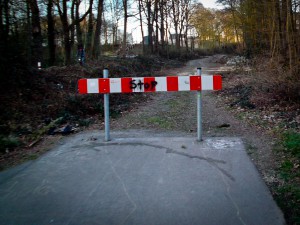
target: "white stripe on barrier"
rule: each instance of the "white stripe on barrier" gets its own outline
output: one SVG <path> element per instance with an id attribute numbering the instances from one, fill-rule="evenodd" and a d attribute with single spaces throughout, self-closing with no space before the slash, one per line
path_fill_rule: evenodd
<path id="1" fill-rule="evenodd" d="M 178 87 L 179 91 L 186 91 L 190 90 L 190 77 L 188 76 L 179 76 L 178 79 Z"/>
<path id="2" fill-rule="evenodd" d="M 157 92 L 164 91 L 168 90 L 167 89 L 167 82 L 166 77 L 155 77 L 155 82 L 156 80 L 157 84 L 155 88 Z"/>
<path id="3" fill-rule="evenodd" d="M 88 93 L 99 93 L 99 86 L 98 79 L 88 79 L 87 82 L 87 87 Z"/>
<path id="4" fill-rule="evenodd" d="M 121 91 L 121 80 L 118 78 L 110 78 L 110 92 L 113 93 L 120 93 Z"/>
<path id="5" fill-rule="evenodd" d="M 209 76 L 203 75 L 202 77 L 201 75 L 202 83 L 202 90 L 213 90 L 213 76 Z"/>

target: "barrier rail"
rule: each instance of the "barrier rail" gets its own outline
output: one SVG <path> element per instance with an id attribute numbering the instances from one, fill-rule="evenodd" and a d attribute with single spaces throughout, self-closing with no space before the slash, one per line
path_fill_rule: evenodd
<path id="1" fill-rule="evenodd" d="M 178 76 L 156 77 L 141 77 L 109 78 L 83 79 L 80 79 L 78 82 L 79 93 L 83 94 L 87 94 L 96 93 L 98 94 L 119 93 L 150 92 L 160 92 L 183 91 L 191 91 L 214 90 L 220 90 L 222 87 L 222 79 L 220 75 L 206 76 L 197 76 Z"/>

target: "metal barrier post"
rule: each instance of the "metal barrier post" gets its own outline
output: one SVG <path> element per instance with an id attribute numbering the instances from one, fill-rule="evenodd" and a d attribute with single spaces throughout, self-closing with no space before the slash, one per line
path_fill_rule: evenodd
<path id="1" fill-rule="evenodd" d="M 202 93 L 203 92 L 199 91 L 197 93 L 197 141 L 201 142 L 202 140 L 203 142 L 202 135 Z M 197 75 L 200 75 L 201 77 L 202 68 L 197 68 Z"/>
<path id="2" fill-rule="evenodd" d="M 104 115 L 105 131 L 105 140 L 106 142 L 110 141 L 110 126 L 109 115 L 110 117 L 109 112 L 109 94 L 104 94 Z M 103 78 L 108 78 L 109 73 L 108 69 L 104 69 L 103 72 Z"/>

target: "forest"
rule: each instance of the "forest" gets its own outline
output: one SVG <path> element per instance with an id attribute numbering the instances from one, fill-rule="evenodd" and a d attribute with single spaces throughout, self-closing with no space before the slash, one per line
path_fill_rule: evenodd
<path id="1" fill-rule="evenodd" d="M 128 23 L 137 23 L 136 29 L 140 30 L 140 36 L 144 37 L 144 41 L 140 40 L 139 44 L 143 46 L 144 53 L 165 55 L 173 44 L 178 51 L 194 51 L 196 43 L 197 48 L 212 48 L 217 47 L 221 48 L 231 44 L 237 46 L 242 54 L 250 57 L 256 54 L 266 54 L 271 60 L 280 57 L 280 62 L 289 73 L 297 74 L 299 70 L 299 57 L 300 13 L 300 5 L 299 0 L 218 0 L 217 2 L 225 7 L 221 10 L 209 9 L 204 8 L 202 4 L 194 0 L 78 0 L 25 0 L 21 1 L 11 0 L 0 0 L 0 44 L 1 52 L 7 54 L 1 54 L 1 73 L 3 77 L 6 71 L 3 65 L 11 65 L 17 61 L 22 60 L 29 66 L 36 66 L 39 61 L 46 67 L 54 65 L 66 65 L 74 63 L 74 56 L 78 45 L 83 44 L 90 59 L 96 59 L 103 55 L 103 50 L 109 49 L 114 50 L 120 49 L 125 50 L 128 44 L 132 44 L 132 32 L 128 27 Z"/>
<path id="2" fill-rule="evenodd" d="M 300 0 L 218 0 L 217 3 L 223 6 L 223 9 L 207 9 L 199 2 L 195 0 L 63 0 L 56 1 L 52 0 L 0 0 L 0 56 L 0 80 L 9 83 L 17 83 L 22 79 L 22 75 L 39 65 L 43 68 L 54 66 L 70 65 L 76 63 L 77 46 L 84 46 L 87 61 L 93 61 L 105 56 L 125 56 L 129 49 L 136 47 L 136 54 L 145 55 L 155 55 L 168 58 L 192 55 L 197 55 L 197 51 L 206 50 L 218 52 L 236 53 L 251 58 L 258 56 L 269 59 L 268 63 L 271 68 L 265 68 L 269 71 L 276 71 L 274 84 L 284 91 L 284 94 L 294 99 L 300 98 L 299 88 L 300 8 Z"/>
<path id="3" fill-rule="evenodd" d="M 0 0 L 0 171 L 29 159 L 34 159 L 44 152 L 40 150 L 32 153 L 32 147 L 42 139 L 44 135 L 52 135 L 54 131 L 52 126 L 75 124 L 84 128 L 94 123 L 102 124 L 103 115 L 103 99 L 98 96 L 81 97 L 77 92 L 77 80 L 83 77 L 98 78 L 105 67 L 115 76 L 153 76 L 152 73 L 182 66 L 188 59 L 198 59 L 209 55 L 220 54 L 224 58 L 237 55 L 241 58 L 245 58 L 250 71 L 240 70 L 222 74 L 227 87 L 216 95 L 236 114 L 274 137 L 274 143 L 281 147 L 273 166 L 277 167 L 274 180 L 268 185 L 275 199 L 284 212 L 288 224 L 300 224 L 300 191 L 299 187 L 300 134 L 300 0 L 215 0 L 223 9 L 205 8 L 199 0 Z M 113 97 L 111 104 L 111 115 L 116 117 L 129 110 L 132 102 L 147 102 L 146 96 L 126 95 Z M 80 65 L 77 60 L 78 49 L 81 45 L 85 51 L 85 65 Z"/>
<path id="4" fill-rule="evenodd" d="M 277 83 L 284 83 L 281 89 L 288 89 L 292 98 L 296 98 L 300 96 L 298 89 L 299 85 L 300 11 L 300 0 L 217 0 L 218 4 L 223 5 L 223 9 L 218 10 L 205 8 L 201 3 L 195 0 L 58 0 L 0 0 L 0 69 L 0 81 L 15 83 L 19 81 L 24 73 L 38 67 L 38 63 L 44 68 L 55 66 L 70 65 L 76 63 L 76 55 L 78 46 L 84 46 L 87 61 L 97 60 L 103 56 L 112 55 L 125 56 L 129 48 L 135 47 L 139 49 L 138 54 L 155 55 L 169 58 L 175 56 L 194 54 L 202 49 L 213 51 L 233 52 L 251 58 L 261 55 L 269 59 L 269 63 L 280 73 L 275 75 Z M 133 36 L 141 36 L 137 39 L 133 40 Z"/>

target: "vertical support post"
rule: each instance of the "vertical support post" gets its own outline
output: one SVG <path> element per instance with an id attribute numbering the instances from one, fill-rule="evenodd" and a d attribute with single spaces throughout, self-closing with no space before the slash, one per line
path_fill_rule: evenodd
<path id="1" fill-rule="evenodd" d="M 202 135 L 202 93 L 203 92 L 199 91 L 197 93 L 197 141 L 201 142 L 202 140 L 203 142 Z M 202 68 L 197 68 L 197 75 L 201 76 L 202 72 Z"/>
<path id="2" fill-rule="evenodd" d="M 110 126 L 109 115 L 110 117 L 109 112 L 109 94 L 104 94 L 104 115 L 105 131 L 105 140 L 106 142 L 110 141 Z M 108 69 L 104 69 L 103 72 L 103 78 L 108 78 L 109 73 Z"/>

